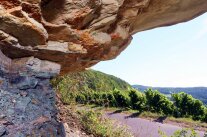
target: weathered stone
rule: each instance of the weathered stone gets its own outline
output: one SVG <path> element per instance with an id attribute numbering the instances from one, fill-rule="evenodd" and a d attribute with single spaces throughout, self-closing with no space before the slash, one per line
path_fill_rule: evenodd
<path id="1" fill-rule="evenodd" d="M 33 57 L 30 57 L 26 58 L 16 59 L 12 61 L 12 65 L 18 68 L 17 72 L 27 76 L 23 77 L 26 80 L 23 80 L 21 84 L 30 86 L 30 88 L 31 88 L 37 85 L 37 81 L 33 79 L 32 78 L 31 76 L 35 75 L 35 77 L 46 78 L 51 78 L 59 74 L 61 66 L 59 64 L 48 61 L 44 61 Z M 13 71 L 16 68 L 12 68 Z M 21 80 L 18 80 L 18 82 L 21 82 Z"/>
<path id="2" fill-rule="evenodd" d="M 19 16 L 12 15 L 10 12 L 11 12 L 11 9 L 6 10 L 1 4 L 0 6 L 0 30 L 2 30 L 6 32 L 7 33 L 11 34 L 17 38 L 18 38 L 19 41 L 21 45 L 27 46 L 29 45 L 31 46 L 45 44 L 47 39 L 48 35 L 46 31 L 43 26 L 32 18 L 28 17 L 28 14 L 21 10 L 21 6 L 19 9 L 16 10 L 19 10 L 20 14 Z"/>
<path id="3" fill-rule="evenodd" d="M 38 80 L 32 77 L 24 76 L 17 76 L 13 78 L 12 78 L 10 82 L 11 82 L 12 86 L 18 88 L 16 89 L 24 90 L 32 88 L 35 88 L 38 83 Z"/>
<path id="4" fill-rule="evenodd" d="M 156 0 L 57 0 L 2 0 L 0 3 L 0 48 L 4 54 L 13 59 L 19 58 L 32 57 L 57 63 L 61 65 L 61 72 L 65 73 L 73 71 L 79 71 L 89 67 L 101 61 L 112 59 L 119 55 L 130 43 L 133 34 L 142 31 L 162 26 L 172 25 L 178 23 L 187 21 L 207 11 L 207 0 L 170 0 L 166 1 Z"/>
<path id="5" fill-rule="evenodd" d="M 6 128 L 5 127 L 0 125 L 0 136 L 3 136 L 6 132 Z"/>
<path id="6" fill-rule="evenodd" d="M 56 116 L 58 112 L 56 106 L 55 94 L 50 84 L 50 79 L 43 77 L 37 76 L 33 74 L 33 75 L 28 74 L 29 78 L 36 79 L 34 80 L 39 82 L 34 86 L 27 86 L 27 88 L 23 88 L 19 89 L 15 85 L 22 81 L 16 79 L 12 80 L 13 76 L 9 74 L 4 74 L 10 76 L 2 78 L 4 82 L 9 84 L 4 84 L 0 85 L 0 136 L 16 137 L 37 136 L 47 136 L 64 137 L 64 129 L 61 123 L 58 122 Z M 14 74 L 18 78 L 20 77 L 24 79 L 26 76 L 21 74 Z"/>

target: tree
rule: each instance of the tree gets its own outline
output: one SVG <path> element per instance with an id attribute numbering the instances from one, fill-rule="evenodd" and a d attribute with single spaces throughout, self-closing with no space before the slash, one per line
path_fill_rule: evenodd
<path id="1" fill-rule="evenodd" d="M 180 114 L 179 117 L 187 117 L 192 116 L 194 120 L 200 120 L 204 117 L 205 113 L 205 110 L 206 108 L 203 103 L 199 100 L 194 98 L 190 95 L 186 93 L 182 92 L 179 93 L 173 94 L 172 93 L 172 98 L 176 107 L 176 110 L 181 113 Z"/>
<path id="2" fill-rule="evenodd" d="M 130 98 L 127 93 L 128 92 L 123 92 L 122 90 L 122 92 L 118 90 L 117 90 L 113 92 L 113 94 L 116 100 L 118 107 L 130 107 Z"/>
<path id="3" fill-rule="evenodd" d="M 131 90 L 129 94 L 129 96 L 131 100 L 131 104 L 132 108 L 137 110 L 141 111 L 145 108 L 146 102 L 146 98 L 144 94 L 140 92 L 135 90 Z"/>
<path id="4" fill-rule="evenodd" d="M 160 92 L 156 90 L 148 89 L 145 93 L 147 101 L 147 106 L 148 110 L 153 112 L 162 113 L 166 115 L 170 115 L 173 114 L 174 109 L 173 102 L 168 99 L 165 95 L 160 93 Z"/>

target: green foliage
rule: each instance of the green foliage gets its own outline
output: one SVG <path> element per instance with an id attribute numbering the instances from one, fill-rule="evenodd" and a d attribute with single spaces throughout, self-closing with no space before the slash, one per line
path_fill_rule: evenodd
<path id="1" fill-rule="evenodd" d="M 89 111 L 83 111 L 79 112 L 80 119 L 84 129 L 89 133 L 95 135 L 93 136 L 102 137 L 132 137 L 132 136 L 128 131 L 126 127 L 120 126 L 119 126 L 115 124 L 111 121 L 102 117 L 101 113 L 94 112 L 93 110 Z"/>
<path id="2" fill-rule="evenodd" d="M 105 74 L 101 72 L 93 70 L 88 70 L 86 71 L 73 73 L 67 74 L 69 75 L 62 76 L 52 80 L 52 84 L 56 87 L 61 87 L 59 86 L 65 85 L 65 90 L 69 91 L 71 90 L 74 92 L 79 92 L 94 91 L 98 92 L 107 91 L 113 91 L 114 89 L 123 90 L 127 90 L 132 88 L 128 83 L 116 77 L 111 75 Z"/>
<path id="3" fill-rule="evenodd" d="M 117 106 L 117 102 L 112 92 L 108 93 L 107 94 L 107 98 L 109 101 L 109 106 L 113 107 Z"/>
<path id="4" fill-rule="evenodd" d="M 84 94 L 78 94 L 75 98 L 76 102 L 81 104 L 85 104 L 87 101 L 86 96 L 85 98 Z"/>
<path id="5" fill-rule="evenodd" d="M 131 90 L 129 94 L 129 96 L 131 99 L 131 105 L 133 109 L 138 110 L 141 112 L 142 111 L 143 111 L 146 105 L 146 98 L 144 94 L 135 90 Z"/>
<path id="6" fill-rule="evenodd" d="M 169 137 L 198 137 L 200 136 L 194 131 L 196 130 L 188 129 L 181 129 L 183 130 L 178 130 L 174 132 L 172 136 Z M 162 132 L 164 131 L 159 130 L 158 132 L 161 137 L 168 137 L 166 134 L 167 133 Z"/>
<path id="7" fill-rule="evenodd" d="M 206 109 L 202 102 L 201 101 L 194 98 L 190 95 L 186 93 L 182 92 L 179 93 L 175 94 L 172 94 L 172 97 L 175 103 L 176 108 L 176 111 L 180 112 L 179 113 L 178 118 L 179 116 L 181 117 L 185 117 L 192 116 L 194 120 L 199 120 L 203 118 L 205 114 L 205 109 Z"/>
<path id="8" fill-rule="evenodd" d="M 116 92 L 115 90 L 113 94 L 116 100 L 118 108 L 119 107 L 131 107 L 130 104 L 130 96 L 129 98 L 128 92 L 122 92 L 117 90 Z"/>
<path id="9" fill-rule="evenodd" d="M 202 120 L 202 121 L 207 122 L 207 110 L 205 110 L 205 114 Z"/>
<path id="10" fill-rule="evenodd" d="M 75 97 L 76 102 L 82 104 L 94 104 L 102 106 L 109 107 L 109 106 L 112 107 L 117 106 L 117 103 L 115 98 L 114 97 L 113 92 L 85 92 L 83 93 L 78 93 Z"/>
<path id="11" fill-rule="evenodd" d="M 97 104 L 102 104 L 100 100 L 96 97 L 92 97 L 97 95 L 93 94 L 95 92 L 108 92 L 113 91 L 116 89 L 122 91 L 126 91 L 132 88 L 128 83 L 122 80 L 111 75 L 108 75 L 98 71 L 92 70 L 86 70 L 88 71 L 81 72 L 71 73 L 67 75 L 58 77 L 52 80 L 51 82 L 54 87 L 56 87 L 57 91 L 60 93 L 62 101 L 67 104 L 69 104 L 77 101 L 80 103 L 91 103 L 96 100 Z M 110 100 L 110 105 L 115 106 L 115 104 L 114 100 Z M 113 99 L 112 93 L 110 93 L 110 96 L 108 93 L 109 99 L 110 97 Z M 82 95 L 77 95 L 81 93 Z M 86 97 L 84 99 L 83 95 L 84 96 Z"/>
<path id="12" fill-rule="evenodd" d="M 162 113 L 166 115 L 171 115 L 173 113 L 174 109 L 173 102 L 170 101 L 167 97 L 156 90 L 148 89 L 145 93 L 147 101 L 147 106 L 148 110 L 153 112 Z"/>

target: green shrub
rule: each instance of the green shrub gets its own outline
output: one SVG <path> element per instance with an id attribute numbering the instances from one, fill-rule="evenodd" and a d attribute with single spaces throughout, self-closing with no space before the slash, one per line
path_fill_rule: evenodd
<path id="1" fill-rule="evenodd" d="M 116 124 L 113 122 L 107 119 L 104 119 L 101 114 L 102 113 L 96 113 L 96 112 L 92 110 L 90 111 L 83 111 L 79 112 L 80 119 L 84 129 L 86 129 L 84 130 L 90 134 L 93 134 L 94 136 L 101 137 L 132 137 L 132 135 L 128 132 L 127 128 Z"/>
<path id="2" fill-rule="evenodd" d="M 86 100 L 86 103 L 93 103 L 94 99 L 94 95 L 93 92 L 82 92 L 82 95 L 84 95 Z"/>
<path id="3" fill-rule="evenodd" d="M 191 117 L 195 120 L 202 120 L 205 114 L 205 110 L 206 108 L 202 102 L 201 101 L 194 98 L 190 95 L 186 93 L 182 92 L 176 94 L 172 94 L 173 101 L 175 102 L 176 110 L 180 113 L 180 117 Z"/>
<path id="4" fill-rule="evenodd" d="M 172 136 L 169 137 L 198 137 L 198 134 L 194 131 L 196 130 L 188 129 L 181 129 L 183 130 L 178 130 L 174 132 Z M 164 132 L 160 130 L 158 132 L 160 136 L 161 137 L 168 137 L 165 132 Z"/>
<path id="5" fill-rule="evenodd" d="M 109 92 L 108 94 L 107 92 L 107 98 L 109 101 L 109 106 L 113 107 L 117 106 L 117 102 L 113 94 L 113 92 Z"/>
<path id="6" fill-rule="evenodd" d="M 205 113 L 203 117 L 202 121 L 207 122 L 207 109 L 205 109 Z"/>
<path id="7" fill-rule="evenodd" d="M 109 93 L 105 92 L 103 92 L 98 94 L 100 94 L 100 99 L 101 97 L 100 102 L 101 104 L 100 105 L 107 107 L 111 106 L 110 105 L 110 102 L 113 101 L 109 99 L 111 98 L 108 98 Z M 115 99 L 113 97 L 110 99 Z"/>
<path id="8" fill-rule="evenodd" d="M 143 111 L 145 107 L 146 103 L 146 98 L 144 94 L 135 90 L 131 90 L 129 94 L 129 96 L 131 100 L 131 104 L 132 108 L 136 110 Z"/>
<path id="9" fill-rule="evenodd" d="M 90 103 L 92 103 L 98 105 L 102 105 L 103 101 L 102 95 L 98 92 L 95 92 L 91 93 L 91 95 L 92 99 Z"/>
<path id="10" fill-rule="evenodd" d="M 64 92 L 66 93 L 61 94 L 61 99 L 64 104 L 70 104 L 76 102 L 75 97 L 76 99 L 76 94 L 68 92 Z"/>
<path id="11" fill-rule="evenodd" d="M 118 108 L 119 107 L 130 107 L 130 98 L 126 92 L 116 91 L 114 91 L 113 94 L 116 100 Z"/>
<path id="12" fill-rule="evenodd" d="M 174 110 L 173 104 L 174 103 L 170 101 L 166 96 L 162 94 L 158 91 L 156 90 L 148 89 L 145 93 L 147 101 L 147 107 L 149 111 L 158 113 L 162 113 L 166 115 L 172 115 Z"/>
<path id="13" fill-rule="evenodd" d="M 87 101 L 84 95 L 80 93 L 81 94 L 76 95 L 76 102 L 81 104 L 85 104 Z"/>

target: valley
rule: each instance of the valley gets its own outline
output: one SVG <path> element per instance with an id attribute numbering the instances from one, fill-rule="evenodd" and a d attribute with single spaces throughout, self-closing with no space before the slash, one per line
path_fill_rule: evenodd
<path id="1" fill-rule="evenodd" d="M 82 124 L 84 131 L 94 135 L 101 134 L 100 136 L 106 136 L 101 130 L 109 130 L 104 126 L 100 129 L 93 126 L 93 122 L 100 124 L 105 122 L 100 117 L 102 114 L 106 119 L 115 120 L 121 123 L 125 126 L 129 126 L 131 128 L 130 132 L 135 136 L 141 137 L 145 134 L 149 133 L 149 129 L 153 137 L 167 137 L 177 131 L 179 135 L 183 132 L 187 132 L 183 129 L 188 128 L 193 130 L 192 135 L 195 131 L 203 137 L 207 127 L 206 121 L 207 117 L 207 109 L 203 102 L 184 92 L 173 93 L 171 98 L 169 98 L 170 93 L 167 92 L 163 93 L 155 89 L 148 87 L 137 90 L 132 86 L 123 80 L 114 76 L 93 70 L 89 70 L 82 72 L 72 73 L 67 75 L 55 78 L 51 82 L 56 89 L 59 96 L 64 105 L 78 107 L 78 111 L 74 112 L 83 117 Z M 141 135 L 137 134 L 136 130 L 142 131 Z M 88 117 L 86 121 L 84 121 L 86 115 Z M 88 119 L 89 114 L 92 119 Z M 166 136 L 162 136 L 161 134 L 166 134 Z M 107 134 L 112 134 L 111 131 Z M 99 121 L 93 121 L 95 119 Z M 143 128 L 148 130 L 142 130 Z M 171 137 L 177 137 L 176 135 Z M 88 121 L 92 120 L 91 123 Z M 157 132 L 161 129 L 159 133 Z M 168 96 L 165 94 L 168 93 Z"/>

